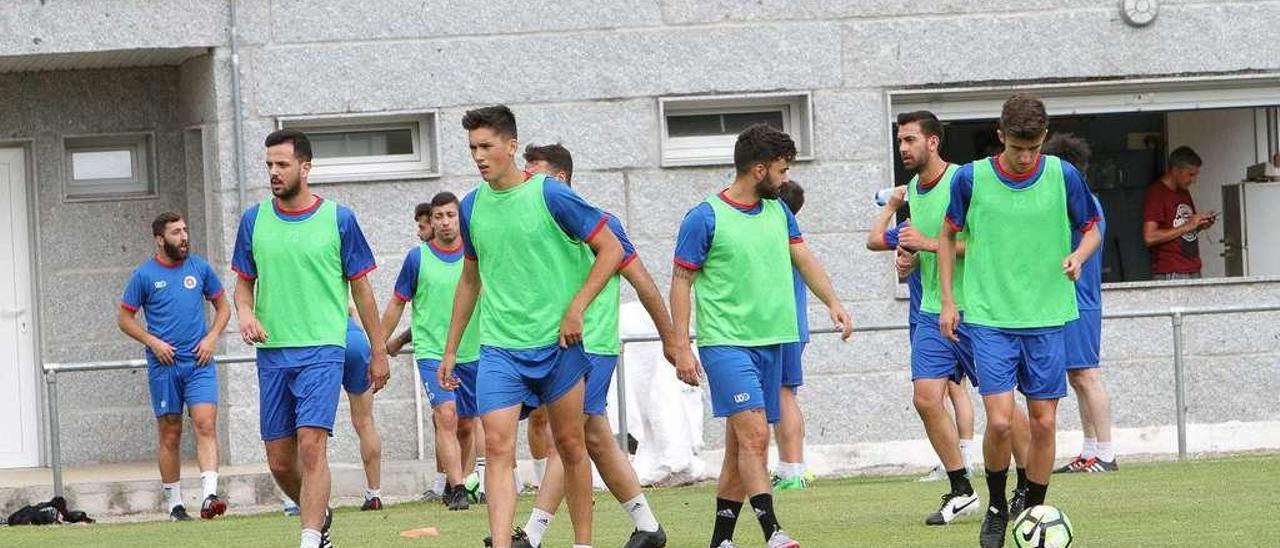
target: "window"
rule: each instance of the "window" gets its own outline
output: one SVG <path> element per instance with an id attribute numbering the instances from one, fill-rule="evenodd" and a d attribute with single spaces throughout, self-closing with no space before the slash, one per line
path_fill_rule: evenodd
<path id="1" fill-rule="evenodd" d="M 64 201 L 92 201 L 155 197 L 153 153 L 152 135 L 148 133 L 91 136 L 64 137 Z"/>
<path id="2" fill-rule="evenodd" d="M 432 112 L 379 115 L 342 115 L 300 118 L 280 118 L 278 127 L 298 129 L 305 132 L 311 140 L 314 156 L 309 181 L 315 183 L 410 179 L 439 176 L 436 114 Z"/>
<path id="3" fill-rule="evenodd" d="M 737 135 L 751 125 L 764 123 L 790 134 L 797 146 L 797 159 L 807 160 L 812 158 L 812 133 L 811 96 L 807 93 L 725 96 L 660 98 L 659 103 L 661 124 L 662 166 L 679 166 L 731 164 Z"/>

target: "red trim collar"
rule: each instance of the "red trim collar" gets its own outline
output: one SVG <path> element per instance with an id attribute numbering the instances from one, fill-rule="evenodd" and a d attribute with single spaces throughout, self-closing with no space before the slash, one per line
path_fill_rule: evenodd
<path id="1" fill-rule="evenodd" d="M 719 193 L 719 197 L 728 204 L 736 208 L 744 210 L 748 210 L 753 208 L 760 203 L 759 201 L 749 204 L 735 201 L 727 196 L 727 188 Z"/>
<path id="2" fill-rule="evenodd" d="M 455 246 L 451 249 L 444 248 L 437 245 L 434 238 L 428 241 L 428 245 L 432 248 L 442 253 L 451 254 L 457 253 L 461 250 L 463 245 L 460 237 Z"/>
<path id="3" fill-rule="evenodd" d="M 168 262 L 162 255 L 158 254 L 153 257 L 156 262 L 162 266 L 169 269 L 173 269 L 182 266 L 184 261 L 179 261 L 172 263 Z"/>
<path id="4" fill-rule="evenodd" d="M 992 157 L 992 161 L 999 175 L 1004 179 L 1016 182 L 1022 182 L 1027 180 L 1034 176 L 1039 171 L 1043 158 L 1043 154 L 1038 154 L 1035 163 L 1030 171 L 1020 174 L 1014 173 L 1006 170 L 1000 161 L 1000 157 L 1003 153 Z"/>
<path id="5" fill-rule="evenodd" d="M 293 216 L 306 214 L 318 209 L 323 200 L 321 196 L 317 195 L 313 195 L 314 200 L 310 205 L 298 210 L 290 210 L 283 207 L 279 199 L 273 199 L 273 207 L 280 213 Z"/>
<path id="6" fill-rule="evenodd" d="M 951 165 L 949 161 L 944 163 L 944 168 L 935 179 L 927 183 L 922 184 L 918 185 L 925 190 L 931 189 L 945 176 Z"/>

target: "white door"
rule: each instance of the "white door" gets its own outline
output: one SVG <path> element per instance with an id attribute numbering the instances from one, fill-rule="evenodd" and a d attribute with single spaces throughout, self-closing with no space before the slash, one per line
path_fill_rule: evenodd
<path id="1" fill-rule="evenodd" d="M 0 468 L 37 467 L 39 458 L 39 436 L 37 378 L 33 321 L 33 304 L 26 192 L 25 150 L 18 148 L 2 148 L 0 152 Z"/>

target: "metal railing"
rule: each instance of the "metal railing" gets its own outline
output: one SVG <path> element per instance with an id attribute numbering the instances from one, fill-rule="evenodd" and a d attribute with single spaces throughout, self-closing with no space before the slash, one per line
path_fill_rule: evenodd
<path id="1" fill-rule="evenodd" d="M 1173 307 L 1167 310 L 1157 310 L 1109 313 L 1103 315 L 1103 319 L 1170 318 L 1173 339 L 1174 377 L 1178 459 L 1185 459 L 1187 455 L 1187 430 L 1186 377 L 1183 323 L 1186 316 L 1271 312 L 1280 311 L 1280 304 L 1235 307 L 1203 307 L 1195 308 Z M 61 497 L 64 493 L 61 454 L 57 378 L 59 374 L 142 369 L 148 365 L 144 359 L 70 363 L 44 363 L 43 370 L 47 388 L 48 440 L 54 494 Z M 624 356 L 626 343 L 661 342 L 657 336 L 622 337 L 622 345 L 615 372 L 618 409 L 618 442 L 625 451 L 628 434 L 627 405 Z M 906 323 L 885 325 L 855 326 L 854 333 L 863 333 L 908 330 Z M 214 358 L 221 364 L 256 363 L 256 357 L 249 355 L 234 355 Z M 840 332 L 833 328 L 810 329 L 810 334 L 830 334 Z M 411 353 L 411 348 L 407 347 L 401 353 Z M 419 418 L 419 430 L 423 421 Z"/>

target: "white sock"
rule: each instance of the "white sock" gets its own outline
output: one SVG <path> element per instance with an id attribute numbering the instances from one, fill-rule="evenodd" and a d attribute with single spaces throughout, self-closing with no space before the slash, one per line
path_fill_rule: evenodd
<path id="1" fill-rule="evenodd" d="M 321 540 L 321 534 L 319 531 L 312 529 L 303 529 L 301 532 L 301 537 L 300 548 L 319 548 Z"/>
<path id="2" fill-rule="evenodd" d="M 541 459 L 533 459 L 533 465 L 535 480 L 535 485 L 540 486 L 543 478 L 545 474 L 545 470 L 547 465 L 547 458 Z"/>
<path id="3" fill-rule="evenodd" d="M 797 463 L 779 462 L 778 475 L 785 479 L 790 479 L 802 477 L 804 465 L 801 463 Z"/>
<path id="4" fill-rule="evenodd" d="M 971 439 L 964 439 L 959 439 L 959 444 L 966 466 L 972 465 L 975 461 L 974 455 L 975 445 L 974 441 Z"/>
<path id="5" fill-rule="evenodd" d="M 1112 442 L 1097 442 L 1096 447 L 1095 456 L 1102 461 L 1111 462 L 1115 460 L 1115 454 Z"/>
<path id="6" fill-rule="evenodd" d="M 479 480 L 479 485 L 478 489 L 479 493 L 485 493 L 486 463 L 484 456 L 476 459 L 475 472 L 477 473 Z"/>
<path id="7" fill-rule="evenodd" d="M 365 493 L 365 500 L 369 500 L 373 498 L 380 498 L 381 491 L 379 487 L 379 489 L 366 488 Z"/>
<path id="8" fill-rule="evenodd" d="M 1097 455 L 1097 440 L 1093 438 L 1086 438 L 1083 439 L 1082 449 L 1080 455 L 1084 460 Z"/>
<path id="9" fill-rule="evenodd" d="M 162 485 L 169 511 L 171 511 L 178 506 L 183 505 L 183 501 L 179 482 L 175 482 L 173 483 L 167 483 Z"/>
<path id="10" fill-rule="evenodd" d="M 532 510 L 528 521 L 525 526 L 524 530 L 528 537 L 531 544 L 535 546 L 539 546 L 555 515 L 553 515 L 535 507 Z"/>
<path id="11" fill-rule="evenodd" d="M 641 531 L 652 532 L 656 532 L 659 528 L 659 524 L 652 512 L 651 508 L 648 504 L 645 495 L 641 494 L 634 498 L 621 503 L 622 508 L 629 514 L 636 529 Z"/>
<path id="12" fill-rule="evenodd" d="M 202 498 L 206 498 L 212 495 L 216 495 L 218 479 L 218 471 L 205 471 L 201 473 L 201 481 L 203 493 Z"/>
<path id="13" fill-rule="evenodd" d="M 438 472 L 434 480 L 431 490 L 438 495 L 443 495 L 447 484 L 447 476 L 443 473 Z"/>

